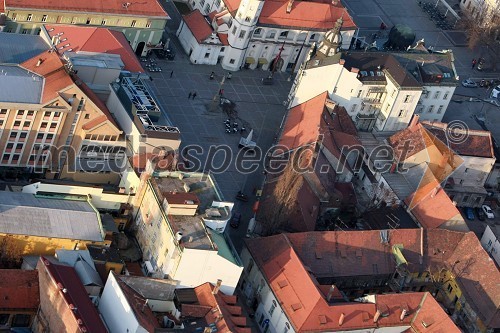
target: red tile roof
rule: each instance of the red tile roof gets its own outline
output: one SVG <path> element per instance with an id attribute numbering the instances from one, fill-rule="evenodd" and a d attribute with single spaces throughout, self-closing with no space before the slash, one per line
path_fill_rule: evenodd
<path id="1" fill-rule="evenodd" d="M 99 99 L 97 95 L 82 81 L 78 79 L 78 86 L 82 91 L 96 106 L 96 107 L 104 114 L 84 124 L 82 127 L 85 130 L 89 130 L 104 122 L 108 121 L 116 127 L 119 132 L 120 128 L 114 119 L 106 105 L 103 101 Z"/>
<path id="2" fill-rule="evenodd" d="M 198 205 L 200 202 L 197 195 L 195 193 L 175 192 L 162 192 L 163 196 L 167 201 L 170 204 L 186 204 L 187 201 L 193 201 L 192 205 Z"/>
<path id="3" fill-rule="evenodd" d="M 429 268 L 433 270 L 445 267 L 454 272 L 456 279 L 468 302 L 485 324 L 495 328 L 500 328 L 500 314 L 497 310 L 500 305 L 500 272 L 493 261 L 482 247 L 475 234 L 471 232 L 465 233 L 441 229 L 399 229 L 388 231 L 388 244 L 381 243 L 380 231 L 305 232 L 307 233 L 282 234 L 269 237 L 250 239 L 246 240 L 247 246 L 255 262 L 260 268 L 287 315 L 297 330 L 319 330 L 318 315 L 326 315 L 329 310 L 325 301 L 318 290 L 316 279 L 323 277 L 341 277 L 367 276 L 375 274 L 393 274 L 396 265 L 391 247 L 396 244 L 404 245 L 401 251 L 408 264 L 409 271 L 419 272 Z M 362 327 L 361 316 L 355 315 L 353 311 L 366 311 L 373 315 L 370 309 L 364 309 L 362 304 L 358 304 L 352 309 L 343 307 L 331 315 L 332 329 L 338 324 L 339 312 L 343 311 L 346 315 L 346 320 L 353 318 L 352 327 Z M 280 287 L 279 282 L 285 279 L 290 287 Z M 409 294 L 401 294 L 404 300 Z M 380 320 L 378 324 L 382 325 L 385 321 Z M 424 255 L 419 257 L 422 249 Z"/>
<path id="4" fill-rule="evenodd" d="M 314 277 L 316 271 L 306 262 L 302 262 L 296 252 L 297 247 L 292 241 L 291 236 L 316 234 L 318 241 L 331 232 L 318 233 L 284 234 L 273 236 L 268 238 L 247 240 L 247 245 L 256 263 L 260 268 L 287 317 L 296 331 L 304 332 L 348 330 L 405 325 L 411 326 L 413 320 L 418 314 L 419 308 L 428 297 L 433 321 L 442 322 L 447 332 L 460 332 L 446 314 L 428 293 L 411 293 L 387 295 L 377 295 L 375 303 L 339 303 L 329 304 L 324 295 L 324 288 L 317 283 Z M 308 252 L 318 260 L 329 262 L 334 255 L 330 253 L 322 253 L 309 248 Z M 377 308 L 385 305 L 388 309 L 387 317 L 381 317 L 375 324 L 373 320 Z M 408 316 L 401 320 L 401 307 L 403 305 L 408 308 Z M 331 244 L 324 244 L 329 251 L 335 251 L 335 246 Z M 344 314 L 344 319 L 341 325 L 339 321 L 342 314 Z M 352 237 L 354 233 L 350 234 L 346 240 Z M 332 235 L 331 240 L 337 237 Z M 378 237 L 378 232 L 374 232 Z M 322 259 L 317 259 L 318 255 Z"/>
<path id="5" fill-rule="evenodd" d="M 40 296 L 38 274 L 37 270 L 4 269 L 0 269 L 0 310 L 13 309 L 29 309 L 36 311 L 40 304 Z"/>
<path id="6" fill-rule="evenodd" d="M 119 14 L 126 16 L 138 16 L 161 17 L 166 19 L 168 15 L 157 0 L 131 1 L 129 7 L 123 6 L 124 2 L 120 0 L 109 0 L 105 1 L 99 0 L 87 0 L 85 1 L 71 0 L 64 1 L 60 0 L 47 1 L 43 0 L 5 0 L 5 9 L 16 8 L 21 8 L 47 10 L 70 12 L 79 12 Z"/>
<path id="7" fill-rule="evenodd" d="M 4 1 L 0 1 L 0 13 L 5 13 Z"/>
<path id="8" fill-rule="evenodd" d="M 432 183 L 420 188 L 408 198 L 405 201 L 411 213 L 423 227 L 429 229 L 436 228 L 453 219 L 462 219 L 460 213 L 446 193 L 435 179 Z"/>
<path id="9" fill-rule="evenodd" d="M 81 328 L 85 327 L 88 332 L 108 332 L 99 315 L 95 307 L 88 296 L 87 292 L 73 267 L 64 265 L 57 264 L 50 262 L 45 258 L 41 257 L 41 263 L 48 271 L 54 283 L 58 285 L 60 284 L 67 292 L 61 294 L 68 306 L 72 305 L 76 308 L 70 312 L 74 317 L 75 321 L 81 320 L 81 324 L 79 325 Z"/>
<path id="10" fill-rule="evenodd" d="M 265 0 L 259 19 L 260 24 L 276 26 L 280 26 L 307 29 L 324 31 L 332 29 L 339 18 L 342 17 L 344 21 L 342 27 L 343 30 L 349 30 L 356 29 L 356 26 L 348 13 L 339 1 L 337 5 L 333 5 L 330 1 L 321 2 L 309 1 L 293 1 L 291 13 L 287 13 L 288 0 Z"/>
<path id="11" fill-rule="evenodd" d="M 287 116 L 282 136 L 281 136 L 279 144 L 284 146 L 291 150 L 317 141 L 319 134 L 319 125 L 325 106 L 325 102 L 328 95 L 326 91 L 313 98 L 290 109 Z"/>
<path id="12" fill-rule="evenodd" d="M 448 124 L 444 123 L 424 121 L 422 123 L 425 128 L 448 146 L 459 155 L 493 158 L 495 157 L 493 148 L 493 144 L 490 131 L 453 128 L 448 128 Z M 452 138 L 452 140 L 448 140 L 448 138 Z"/>
<path id="13" fill-rule="evenodd" d="M 147 300 L 138 293 L 119 278 L 116 277 L 116 273 L 111 271 L 117 282 L 124 294 L 128 303 L 132 309 L 136 318 L 141 326 L 149 332 L 151 333 L 155 332 L 155 328 L 161 328 L 157 319 L 150 308 L 147 304 Z"/>
<path id="14" fill-rule="evenodd" d="M 209 37 L 213 33 L 213 29 L 207 22 L 204 17 L 198 9 L 197 9 L 188 14 L 183 16 L 184 21 L 195 38 L 199 44 L 201 43 Z"/>
<path id="15" fill-rule="evenodd" d="M 59 33 L 61 39 L 66 39 L 65 41 L 58 44 L 56 48 L 59 54 L 62 54 L 70 49 L 74 52 L 82 51 L 115 54 L 120 56 L 125 66 L 125 69 L 132 72 L 145 72 L 135 54 L 129 43 L 122 32 L 117 31 L 105 28 L 86 27 L 71 25 L 45 25 L 45 28 L 51 38 Z"/>
<path id="16" fill-rule="evenodd" d="M 219 38 L 219 39 L 223 45 L 227 46 L 228 44 L 229 46 L 228 38 L 228 34 L 219 33 L 217 34 Z"/>
<path id="17" fill-rule="evenodd" d="M 224 3 L 229 11 L 229 12 L 233 13 L 234 12 L 239 8 L 241 1 L 242 0 L 224 0 Z"/>
<path id="18" fill-rule="evenodd" d="M 208 282 L 194 288 L 195 293 L 199 304 L 182 304 L 182 315 L 189 315 L 200 318 L 204 317 L 208 325 L 215 323 L 218 332 L 223 333 L 228 333 L 232 332 L 239 333 L 251 333 L 251 329 L 247 325 L 248 319 L 244 314 L 240 305 L 237 304 L 237 300 L 236 296 L 226 295 L 219 291 L 215 296 L 213 293 L 215 287 Z M 217 318 L 221 316 L 222 314 L 222 319 L 217 321 Z"/>
<path id="19" fill-rule="evenodd" d="M 73 81 L 64 69 L 64 65 L 57 54 L 57 53 L 46 51 L 20 64 L 20 66 L 44 77 L 45 81 L 43 89 L 42 99 L 41 103 L 46 103 L 58 97 L 58 92 L 65 88 L 73 85 Z M 42 60 L 41 64 L 37 67 L 38 60 Z"/>

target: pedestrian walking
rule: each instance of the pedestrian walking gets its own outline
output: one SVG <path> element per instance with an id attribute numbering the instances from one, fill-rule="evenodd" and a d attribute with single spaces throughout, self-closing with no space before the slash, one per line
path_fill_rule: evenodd
<path id="1" fill-rule="evenodd" d="M 192 99 L 194 100 L 197 95 L 197 93 L 195 90 L 192 95 Z"/>
<path id="2" fill-rule="evenodd" d="M 477 62 L 478 61 L 474 58 L 472 61 L 472 68 L 473 70 L 475 66 Z"/>
<path id="3" fill-rule="evenodd" d="M 192 95 L 192 92 L 189 92 L 188 99 L 191 99 Z"/>
<path id="4" fill-rule="evenodd" d="M 170 78 L 172 78 L 174 71 L 172 70 L 170 74 Z"/>

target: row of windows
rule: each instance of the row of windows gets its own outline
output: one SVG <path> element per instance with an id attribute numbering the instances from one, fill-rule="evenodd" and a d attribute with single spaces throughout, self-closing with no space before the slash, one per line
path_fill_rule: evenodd
<path id="1" fill-rule="evenodd" d="M 107 141 L 117 141 L 118 137 L 119 136 L 111 135 L 99 135 L 93 134 L 95 135 L 89 134 L 88 133 L 85 137 L 86 140 L 90 140 Z"/>
<path id="2" fill-rule="evenodd" d="M 99 19 L 98 18 L 96 23 L 96 19 L 91 18 L 87 18 L 85 22 L 88 25 L 93 24 L 91 23 L 97 24 Z M 26 21 L 31 22 L 33 21 L 33 14 L 29 13 L 26 17 Z M 47 22 L 49 16 L 44 14 L 41 18 L 41 22 Z M 77 17 L 72 17 L 71 22 L 71 24 L 75 24 L 79 22 Z M 12 13 L 11 17 L 12 21 L 17 21 L 17 13 Z M 137 23 L 137 20 L 132 20 L 130 24 L 130 27 L 136 27 Z M 56 22 L 59 23 L 65 20 L 61 16 L 57 16 Z M 100 25 L 107 25 L 107 21 L 103 18 L 100 22 Z M 147 21 L 145 27 L 150 29 L 151 25 L 151 21 Z M 119 18 L 115 25 L 119 25 L 120 21 L 120 19 Z M 24 29 L 22 33 L 27 34 L 24 31 L 28 29 Z"/>
<path id="3" fill-rule="evenodd" d="M 289 31 L 284 31 L 279 34 L 278 39 L 287 39 L 285 38 L 293 39 L 294 35 Z M 264 30 L 261 28 L 256 28 L 253 33 L 253 37 L 262 37 Z M 268 31 L 265 37 L 266 38 L 274 39 L 276 36 L 277 31 L 275 30 L 272 30 Z M 297 41 L 305 41 L 307 37 L 307 32 L 303 32 L 298 34 Z M 316 40 L 319 36 L 314 33 L 309 36 L 309 40 L 311 41 Z M 235 34 L 234 31 L 233 34 Z"/>
<path id="4" fill-rule="evenodd" d="M 436 91 L 433 96 L 433 99 L 437 99 L 440 98 L 441 94 L 441 91 Z M 427 99 L 430 98 L 430 92 L 428 91 L 424 91 L 422 94 L 423 97 Z M 449 92 L 445 92 L 442 99 L 445 100 L 447 100 L 449 96 Z"/>

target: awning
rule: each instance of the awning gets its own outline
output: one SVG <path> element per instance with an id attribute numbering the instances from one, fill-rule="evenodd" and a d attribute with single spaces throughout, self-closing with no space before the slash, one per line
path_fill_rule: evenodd
<path id="1" fill-rule="evenodd" d="M 269 61 L 265 58 L 259 58 L 258 61 L 259 64 L 267 64 L 268 62 Z"/>
<path id="2" fill-rule="evenodd" d="M 249 64 L 253 64 L 255 63 L 255 59 L 252 57 L 247 57 L 245 61 L 245 63 Z"/>

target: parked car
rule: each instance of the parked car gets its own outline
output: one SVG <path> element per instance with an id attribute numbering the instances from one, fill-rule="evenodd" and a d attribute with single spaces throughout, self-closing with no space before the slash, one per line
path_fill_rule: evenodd
<path id="1" fill-rule="evenodd" d="M 493 212 L 491 208 L 487 205 L 482 205 L 482 210 L 488 219 L 493 219 L 495 217 Z"/>
<path id="2" fill-rule="evenodd" d="M 483 210 L 481 209 L 483 208 L 476 208 L 476 214 L 479 220 L 481 221 L 485 221 L 486 217 L 486 216 Z"/>
<path id="3" fill-rule="evenodd" d="M 475 216 L 474 211 L 473 209 L 468 207 L 464 209 L 465 214 L 468 220 L 472 221 L 475 220 Z"/>
<path id="4" fill-rule="evenodd" d="M 473 81 L 470 79 L 466 79 L 461 82 L 463 83 L 461 83 L 463 87 L 470 88 L 476 88 L 478 87 L 477 83 Z"/>
<path id="5" fill-rule="evenodd" d="M 234 212 L 231 218 L 230 222 L 230 226 L 234 228 L 238 228 L 239 225 L 241 220 L 241 214 L 237 212 Z"/>
<path id="6" fill-rule="evenodd" d="M 491 93 L 491 98 L 496 98 L 500 97 L 500 85 L 499 85 L 494 88 L 493 89 Z"/>

